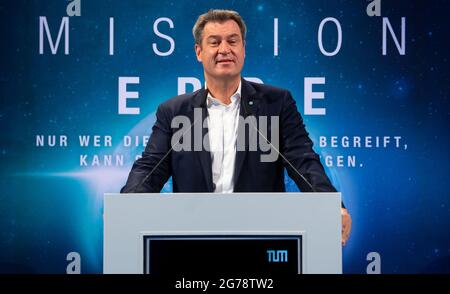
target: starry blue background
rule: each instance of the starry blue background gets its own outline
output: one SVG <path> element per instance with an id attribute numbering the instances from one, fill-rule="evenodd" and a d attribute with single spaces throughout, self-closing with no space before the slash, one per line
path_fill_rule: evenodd
<path id="1" fill-rule="evenodd" d="M 406 56 L 399 55 L 390 36 L 388 40 L 388 56 L 381 56 L 382 22 L 381 17 L 368 17 L 366 11 L 367 1 L 150 1 L 82 1 L 82 17 L 70 17 L 70 55 L 64 56 L 62 46 L 56 55 L 51 55 L 47 42 L 44 55 L 38 55 L 39 16 L 46 16 L 54 37 L 66 10 L 67 0 L 27 1 L 0 3 L 1 62 L 0 73 L 1 108 L 0 165 L 0 272 L 64 273 L 67 265 L 66 254 L 72 251 L 81 253 L 83 273 L 100 273 L 102 269 L 102 196 L 104 192 L 117 192 L 124 183 L 134 156 L 143 150 L 143 145 L 123 149 L 119 140 L 125 135 L 149 135 L 157 105 L 177 94 L 177 77 L 196 77 L 203 81 L 201 65 L 195 59 L 191 29 L 197 16 L 210 8 L 229 8 L 239 11 L 247 23 L 248 31 L 244 76 L 260 78 L 266 83 L 289 89 L 295 97 L 299 111 L 303 114 L 303 77 L 325 76 L 327 84 L 313 87 L 317 91 L 325 91 L 325 100 L 313 102 L 315 107 L 327 107 L 327 116 L 304 116 L 305 123 L 319 155 L 356 155 L 357 167 L 326 167 L 326 171 L 338 189 L 353 217 L 353 233 L 343 252 L 345 273 L 366 273 L 368 252 L 380 252 L 382 273 L 423 273 L 450 272 L 450 205 L 448 187 L 450 109 L 449 96 L 450 81 L 448 60 L 449 4 L 445 1 L 382 1 L 382 16 L 388 17 L 399 37 L 401 17 L 407 17 Z M 318 136 L 345 136 L 401 136 L 408 149 L 384 148 L 318 148 Z M 330 16 L 339 19 L 343 32 L 343 45 L 337 56 L 323 56 L 318 48 L 317 31 L 321 20 Z M 139 91 L 140 99 L 128 103 L 141 108 L 141 115 L 117 115 L 119 76 L 140 76 L 140 85 L 129 85 L 129 90 Z M 121 167 L 80 167 L 78 155 L 109 154 L 124 153 L 127 162 Z M 166 22 L 159 25 L 160 31 L 171 36 L 176 42 L 175 53 L 166 57 L 156 56 L 152 50 L 152 43 L 157 43 L 160 50 L 167 51 L 169 43 L 153 34 L 153 22 L 160 17 L 171 17 L 175 26 L 170 30 Z M 113 147 L 79 147 L 77 135 L 113 135 Z M 68 147 L 36 147 L 36 135 L 68 135 Z M 324 46 L 332 52 L 337 40 L 334 25 L 327 25 L 324 30 Z M 109 16 L 115 17 L 115 56 L 109 56 Z M 279 18 L 279 56 L 273 56 L 273 17 Z M 285 179 L 289 191 L 298 191 L 291 179 Z M 170 181 L 163 191 L 172 190 Z"/>

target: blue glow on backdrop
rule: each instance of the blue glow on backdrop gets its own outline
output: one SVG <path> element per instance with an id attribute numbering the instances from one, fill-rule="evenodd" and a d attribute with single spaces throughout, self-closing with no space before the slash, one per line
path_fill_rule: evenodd
<path id="1" fill-rule="evenodd" d="M 66 273 L 68 252 L 80 253 L 82 273 L 102 273 L 102 212 L 103 192 L 118 192 L 124 184 L 134 158 L 143 151 L 145 137 L 150 135 L 157 105 L 179 93 L 179 77 L 194 77 L 203 84 L 202 66 L 195 59 L 191 29 L 197 17 L 211 8 L 228 8 L 240 12 L 249 27 L 243 76 L 260 78 L 263 82 L 291 90 L 328 175 L 341 194 L 353 218 L 352 236 L 343 251 L 344 273 L 365 273 L 370 262 L 366 258 L 370 252 L 380 253 L 382 273 L 450 272 L 450 206 L 448 184 L 450 113 L 449 90 L 450 86 L 448 1 L 381 1 L 381 16 L 369 17 L 365 9 L 372 1 L 267 1 L 80 1 L 80 16 L 68 17 L 66 9 L 71 2 L 62 0 L 22 1 L 0 3 L 1 34 L 2 38 L 0 79 L 1 99 L 0 121 L 2 128 L 0 151 L 1 164 L 0 225 L 0 272 Z M 335 56 L 325 56 L 319 47 L 318 32 L 321 21 L 328 17 L 336 18 L 342 30 L 342 45 Z M 140 115 L 119 114 L 119 81 L 121 77 L 139 77 L 139 82 L 126 84 L 126 90 L 139 92 L 139 99 L 126 99 L 126 107 L 140 107 Z M 324 93 L 325 99 L 313 99 L 313 108 L 326 108 L 326 115 L 309 115 L 304 106 L 306 77 L 324 77 L 325 83 L 313 85 L 313 91 Z M 43 32 L 43 54 L 40 54 L 40 22 L 45 17 L 52 40 L 56 42 L 63 17 L 68 19 L 69 53 L 65 54 L 65 36 L 62 32 L 56 55 L 52 53 L 45 28 Z M 401 55 L 388 28 L 386 54 L 382 55 L 383 18 L 387 18 L 400 44 L 402 19 L 405 18 L 405 54 Z M 323 49 L 332 53 L 339 41 L 336 24 L 329 20 L 323 27 Z M 114 53 L 110 56 L 110 17 L 114 18 L 113 35 Z M 79 136 L 90 136 L 89 146 L 81 146 Z M 286 179 L 288 192 L 299 190 L 291 180 Z M 274 19 L 278 19 L 278 38 L 274 41 Z M 56 147 L 49 146 L 48 136 L 56 136 Z M 159 56 L 152 47 L 164 53 L 170 50 L 174 49 L 168 56 Z M 168 18 L 157 25 L 158 36 L 153 27 L 159 18 Z M 354 146 L 354 137 L 360 138 L 361 147 Z M 341 139 L 346 136 L 350 139 L 348 148 Z M 95 135 L 101 136 L 97 147 L 93 140 Z M 372 147 L 366 147 L 366 137 L 370 137 Z M 170 180 L 162 191 L 171 191 Z M 111 163 L 103 161 L 105 156 L 111 155 Z M 332 145 L 332 136 L 337 136 L 336 147 Z M 387 147 L 382 146 L 386 137 L 390 138 Z M 105 143 L 105 136 L 110 136 L 111 144 Z M 187 91 L 192 91 L 194 86 L 187 84 Z M 132 141 L 124 145 L 124 137 Z"/>

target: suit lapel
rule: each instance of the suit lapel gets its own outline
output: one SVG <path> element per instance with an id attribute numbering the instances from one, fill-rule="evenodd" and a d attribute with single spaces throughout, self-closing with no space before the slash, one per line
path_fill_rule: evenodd
<path id="1" fill-rule="evenodd" d="M 256 118 L 258 117 L 259 104 L 259 100 L 256 96 L 256 91 L 252 85 L 248 82 L 242 79 L 241 94 L 240 113 L 240 117 L 245 118 L 252 115 Z M 245 132 L 245 138 L 239 137 L 239 131 L 237 141 L 238 142 L 243 142 L 239 140 L 245 140 L 245 147 L 244 151 L 236 151 L 235 167 L 234 171 L 234 175 L 233 179 L 235 188 L 239 177 L 240 173 L 243 163 L 245 160 L 249 148 L 249 139 L 248 132 Z M 245 127 L 240 119 L 239 122 L 238 129 L 242 129 Z"/>
<path id="2" fill-rule="evenodd" d="M 201 139 L 206 137 L 209 141 L 209 136 L 207 135 L 208 129 L 203 127 L 203 121 L 208 117 L 208 112 L 206 106 L 206 102 L 207 92 L 205 88 L 203 88 L 193 97 L 192 106 L 192 110 L 190 118 L 191 122 L 194 122 L 194 108 L 200 108 L 202 114 L 201 119 L 195 122 L 196 125 L 192 128 L 193 132 L 196 128 L 199 129 L 201 125 L 202 134 Z M 198 157 L 207 186 L 209 193 L 214 191 L 213 185 L 212 174 L 212 165 L 211 156 L 210 152 L 206 150 L 202 145 L 201 151 L 194 151 L 194 154 Z M 192 150 L 194 150 L 193 133 L 192 135 Z"/>
<path id="3" fill-rule="evenodd" d="M 250 83 L 242 79 L 240 110 L 240 116 L 244 118 L 251 115 L 258 117 L 259 105 L 259 100 L 256 94 L 256 91 Z M 212 176 L 212 161 L 210 152 L 202 148 L 202 150 L 193 152 L 198 156 L 209 192 L 213 192 L 214 190 Z M 202 117 L 201 121 L 197 121 L 196 124 L 203 124 L 203 120 L 207 119 L 208 113 L 206 103 L 207 92 L 205 88 L 203 88 L 193 97 L 192 106 L 193 107 L 190 118 L 193 123 L 194 121 L 194 108 L 201 108 L 202 112 Z M 237 140 L 245 140 L 245 147 L 244 151 L 237 151 L 236 154 L 234 174 L 233 182 L 235 186 L 239 177 L 242 166 L 247 154 L 249 143 L 248 132 L 245 132 L 245 138 L 237 138 Z M 202 128 L 202 139 L 206 136 L 206 140 L 209 140 L 208 132 L 208 128 Z M 238 128 L 244 128 L 243 122 L 240 119 Z M 192 127 L 194 131 L 196 126 Z"/>

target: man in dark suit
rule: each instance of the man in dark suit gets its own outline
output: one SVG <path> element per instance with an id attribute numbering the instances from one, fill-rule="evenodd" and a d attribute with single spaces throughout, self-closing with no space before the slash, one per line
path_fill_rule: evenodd
<path id="1" fill-rule="evenodd" d="M 241 76 L 245 55 L 245 45 L 246 27 L 240 15 L 234 11 L 220 10 L 211 10 L 199 17 L 193 29 L 197 60 L 203 64 L 206 87 L 193 93 L 181 95 L 171 99 L 159 106 L 156 115 L 156 121 L 149 141 L 141 158 L 134 163 L 126 184 L 122 189 L 121 193 L 130 193 L 159 192 L 172 175 L 174 192 L 214 192 L 221 193 L 244 192 L 285 192 L 284 179 L 284 168 L 295 182 L 301 191 L 318 192 L 336 192 L 326 174 L 318 156 L 312 149 L 313 143 L 309 137 L 295 103 L 289 91 L 274 87 L 245 81 Z M 351 218 L 346 208 L 342 206 L 342 239 L 344 246 L 349 236 L 351 228 Z M 260 148 L 250 147 L 255 138 Z"/>

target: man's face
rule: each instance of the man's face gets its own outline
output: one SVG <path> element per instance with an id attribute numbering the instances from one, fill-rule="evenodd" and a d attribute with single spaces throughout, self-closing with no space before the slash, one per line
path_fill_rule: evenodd
<path id="1" fill-rule="evenodd" d="M 239 76 L 243 66 L 245 57 L 245 47 L 239 26 L 234 20 L 229 20 L 222 23 L 214 22 L 209 22 L 205 25 L 202 36 L 202 41 L 201 46 L 197 44 L 195 45 L 195 49 L 198 61 L 202 62 L 204 69 L 206 78 L 211 77 L 215 79 L 227 79 L 234 78 Z"/>

